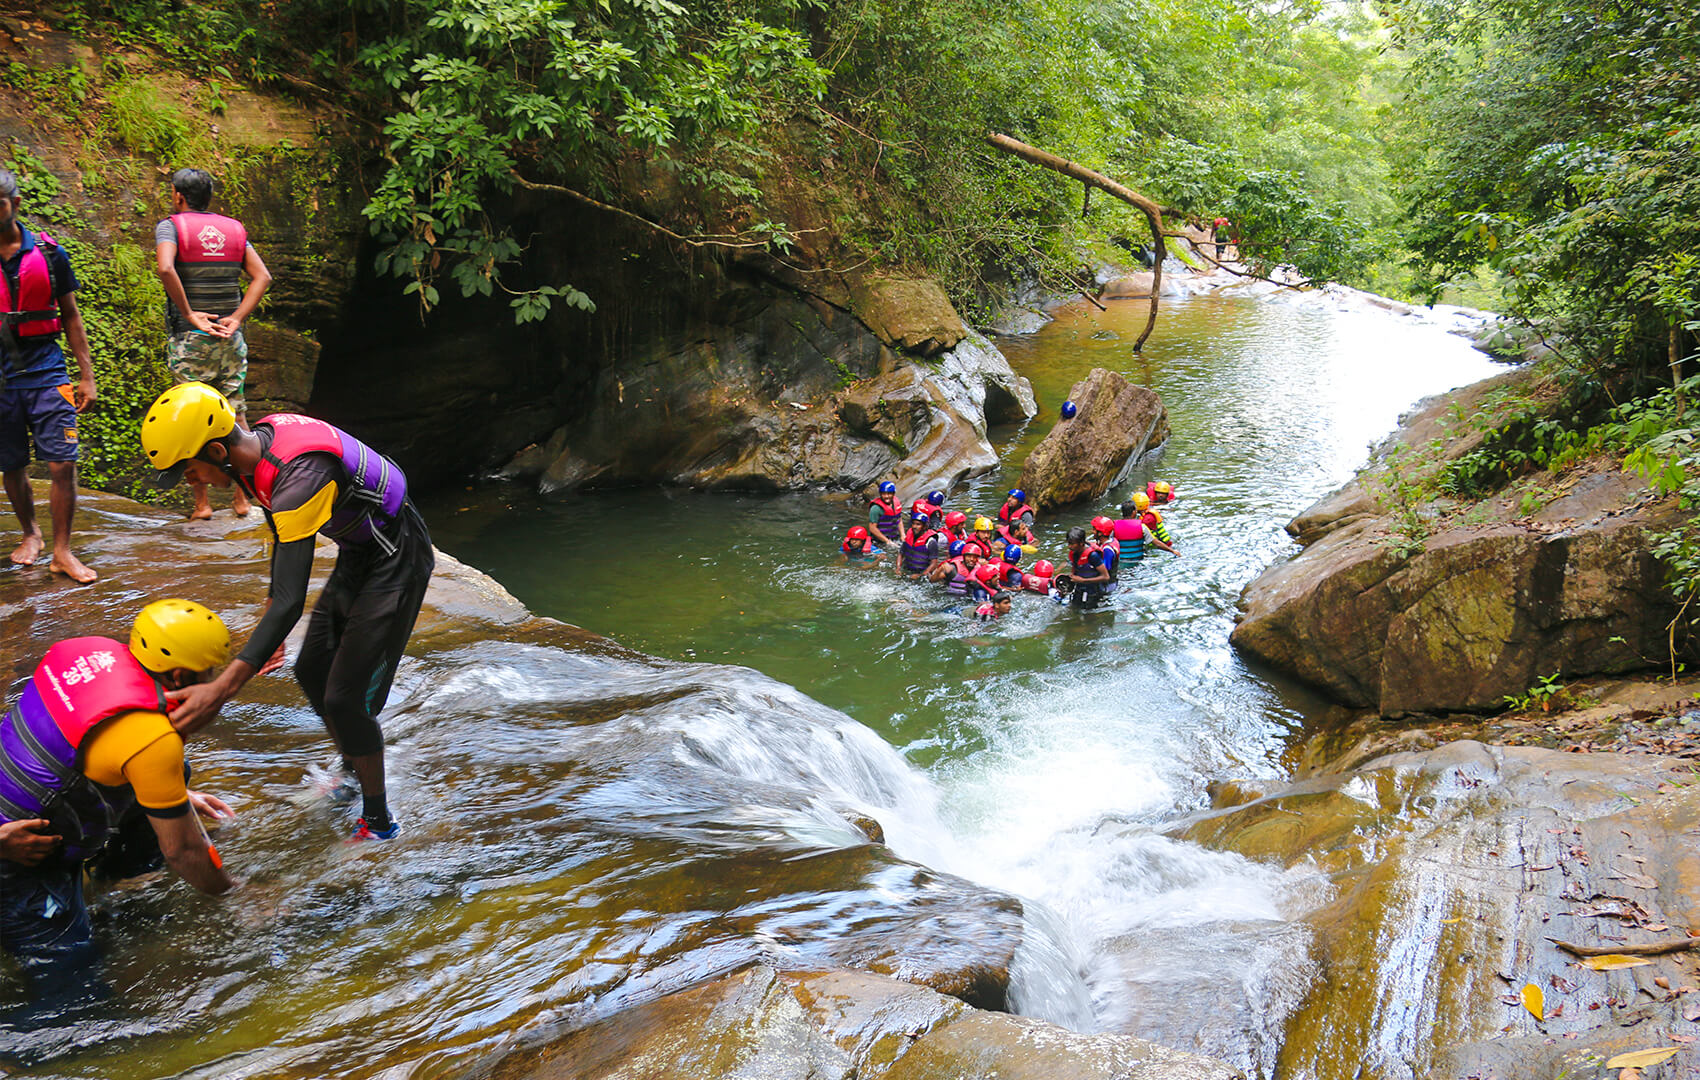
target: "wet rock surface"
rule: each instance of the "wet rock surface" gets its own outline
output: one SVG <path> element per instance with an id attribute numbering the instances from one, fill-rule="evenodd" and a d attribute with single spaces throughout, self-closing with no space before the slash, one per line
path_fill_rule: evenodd
<path id="1" fill-rule="evenodd" d="M 220 1016 L 260 999 L 284 1016 L 345 1007 L 348 994 L 379 1009 L 355 1028 L 317 1024 L 225 1041 L 217 1070 L 294 1077 L 331 1075 L 357 1062 L 371 1073 L 449 1051 L 413 1030 L 416 1015 L 439 1016 L 486 1048 L 546 1012 L 576 1027 L 595 1021 L 590 1061 L 608 1061 L 605 1039 L 654 1039 L 655 1054 L 682 1053 L 679 1076 L 792 1075 L 741 1069 L 747 1054 L 829 1076 L 846 1061 L 896 1077 L 1017 1076 L 1230 1077 L 1229 1068 L 1122 1037 L 1072 1035 L 1035 1021 L 978 1012 L 1009 1008 L 1010 966 L 1033 930 L 1018 899 L 903 860 L 873 838 L 912 774 L 875 734 L 789 688 L 744 669 L 664 662 L 528 611 L 486 576 L 443 554 L 384 719 L 393 798 L 406 839 L 350 862 L 330 809 L 302 790 L 302 766 L 334 755 L 288 675 L 259 678 L 189 750 L 200 782 L 239 806 L 241 828 L 218 843 L 237 873 L 258 874 L 275 906 L 257 952 L 247 931 L 214 940 L 187 931 L 228 915 L 167 881 L 113 898 L 116 947 L 153 925 L 143 964 L 182 993 L 208 994 Z M 185 595 L 214 607 L 240 638 L 257 622 L 265 589 L 268 533 L 259 518 L 197 522 L 109 495 L 83 493 L 78 550 L 103 576 L 80 589 L 39 566 L 0 571 L 0 639 L 14 688 L 53 641 L 83 633 L 124 636 L 138 606 L 154 598 Z M 721 1016 L 716 979 L 752 964 L 820 971 L 807 986 L 735 991 L 755 1018 L 722 1025 L 691 1002 Z M 675 1028 L 645 1004 L 694 987 Z M 948 1029 L 911 1047 L 915 1016 L 949 1019 Z M 150 1024 L 202 1023 L 199 1007 L 181 1018 L 171 1005 Z M 351 991 L 344 974 L 349 955 L 370 967 Z M 335 553 L 326 544 L 315 567 L 320 585 Z"/>
<path id="2" fill-rule="evenodd" d="M 1201 844 L 1287 865 L 1311 864 L 1330 876 L 1335 899 L 1306 916 L 1316 933 L 1320 975 L 1290 1024 L 1278 1063 L 1281 1074 L 1318 1078 L 1456 1076 L 1551 1077 L 1631 1048 L 1678 1046 L 1672 1077 L 1700 1067 L 1694 1046 L 1700 1035 L 1700 954 L 1685 949 L 1618 970 L 1592 970 L 1552 941 L 1615 949 L 1685 937 L 1700 926 L 1700 780 L 1691 761 L 1648 755 L 1566 753 L 1538 748 L 1490 746 L 1466 739 L 1418 752 L 1396 753 L 1263 792 L 1253 786 L 1218 791 L 1219 806 L 1178 831 Z M 1528 985 L 1540 989 L 1539 1020 L 1519 997 Z"/>
<path id="3" fill-rule="evenodd" d="M 1357 480 L 1297 516 L 1287 528 L 1306 547 L 1289 561 L 1277 563 L 1245 588 L 1232 642 L 1246 653 L 1323 689 L 1343 703 L 1393 716 L 1424 711 L 1494 709 L 1556 670 L 1573 676 L 1636 671 L 1668 652 L 1667 624 L 1675 613 L 1648 535 L 1672 527 L 1683 517 L 1672 499 L 1654 500 L 1639 481 L 1607 465 L 1567 477 L 1564 491 L 1534 514 L 1519 517 L 1497 505 L 1480 521 L 1447 519 L 1412 552 L 1405 549 L 1385 506 Z M 1431 403 L 1407 420 L 1398 440 L 1406 446 L 1425 445 L 1444 430 L 1444 422 L 1514 376 L 1504 376 Z M 1458 439 L 1447 453 L 1454 457 L 1479 444 L 1479 435 Z"/>
<path id="4" fill-rule="evenodd" d="M 667 1078 L 760 1077 L 764 1080 L 992 1080 L 1048 1080 L 1059 1077 L 1099 1080 L 1232 1080 L 1244 1074 L 1221 1063 L 1126 1036 L 1077 1034 L 1037 1020 L 980 1012 L 928 990 L 856 972 L 782 971 L 759 965 L 637 1006 L 613 1018 L 593 1022 L 538 1048 L 525 1050 L 470 1074 L 467 1080 L 587 1080 L 591 1078 Z"/>
<path id="5" fill-rule="evenodd" d="M 1043 512 L 1101 496 L 1121 480 L 1144 453 L 1159 446 L 1168 436 L 1167 415 L 1160 396 L 1100 367 L 1072 387 L 1069 398 L 1079 409 L 1074 419 L 1060 420 L 1029 455 L 1018 485 L 1028 493 L 1029 501 Z"/>

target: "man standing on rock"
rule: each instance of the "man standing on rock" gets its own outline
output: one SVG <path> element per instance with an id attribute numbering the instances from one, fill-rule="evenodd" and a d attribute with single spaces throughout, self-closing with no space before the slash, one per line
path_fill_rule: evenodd
<path id="1" fill-rule="evenodd" d="M 92 583 L 98 576 L 72 554 L 69 543 L 76 502 L 77 416 L 95 402 L 97 397 L 88 342 L 74 295 L 79 285 L 64 250 L 45 233 L 32 233 L 17 219 L 22 197 L 15 176 L 0 169 L 0 475 L 24 536 L 9 558 L 16 565 L 32 565 L 44 547 L 27 470 L 32 441 L 37 461 L 46 465 L 50 476 L 50 507 L 54 533 L 50 569 L 82 584 Z M 79 375 L 75 386 L 71 384 L 59 338 L 63 333 L 78 363 Z"/>
<path id="2" fill-rule="evenodd" d="M 304 610 L 318 533 L 337 543 L 337 562 L 315 605 L 295 669 L 298 682 L 358 781 L 364 810 L 353 832 L 354 840 L 390 840 L 400 831 L 386 804 L 383 735 L 377 721 L 424 598 L 435 561 L 426 525 L 407 496 L 407 479 L 393 462 L 345 432 L 314 418 L 295 414 L 268 415 L 250 431 L 238 424 L 231 404 L 212 387 L 191 381 L 166 390 L 151 406 L 142 423 L 141 440 L 160 486 L 171 486 L 183 478 L 224 487 L 236 484 L 264 508 L 274 536 L 268 606 L 246 645 L 216 680 L 171 694 L 173 725 L 186 735 L 204 726 L 253 676 L 281 665 L 284 641 Z"/>
<path id="3" fill-rule="evenodd" d="M 173 215 L 157 223 L 155 233 L 157 272 L 167 297 L 167 364 L 178 382 L 199 382 L 213 386 L 232 404 L 237 420 L 246 425 L 244 388 L 247 368 L 247 348 L 241 328 L 269 287 L 272 278 L 239 220 L 208 212 L 214 180 L 201 169 L 182 168 L 172 176 Z M 212 517 L 206 484 L 190 481 L 195 504 L 190 519 L 199 520 Z M 233 494 L 233 512 L 244 517 L 251 509 L 245 493 L 239 488 Z M 240 275 L 246 273 L 250 281 L 246 290 L 240 289 Z"/>

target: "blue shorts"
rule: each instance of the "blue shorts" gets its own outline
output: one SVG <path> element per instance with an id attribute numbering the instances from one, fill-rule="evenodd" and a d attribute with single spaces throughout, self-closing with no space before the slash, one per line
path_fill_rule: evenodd
<path id="1" fill-rule="evenodd" d="M 74 407 L 71 384 L 56 387 L 33 389 L 6 389 L 0 392 L 0 472 L 12 472 L 29 466 L 31 442 L 38 462 L 74 462 L 78 460 L 78 417 Z"/>

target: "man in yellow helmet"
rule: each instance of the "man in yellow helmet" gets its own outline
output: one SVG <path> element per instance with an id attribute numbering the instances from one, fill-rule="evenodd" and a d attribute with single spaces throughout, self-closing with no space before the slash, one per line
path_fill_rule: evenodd
<path id="1" fill-rule="evenodd" d="M 264 418 L 250 431 L 237 423 L 230 403 L 212 387 L 190 381 L 164 391 L 143 418 L 140 440 L 161 485 L 172 486 L 183 476 L 223 487 L 238 483 L 264 511 L 275 536 L 267 610 L 245 646 L 217 680 L 173 693 L 172 723 L 186 735 L 206 724 L 256 674 L 269 669 L 304 608 L 318 533 L 337 542 L 337 563 L 313 611 L 294 674 L 360 785 L 363 812 L 352 833 L 355 840 L 390 840 L 399 833 L 386 797 L 382 732 L 377 722 L 430 581 L 435 556 L 425 524 L 407 497 L 406 477 L 393 462 L 345 432 L 312 417 L 281 413 Z"/>
<path id="2" fill-rule="evenodd" d="M 90 952 L 90 924 L 82 893 L 83 866 L 101 857 L 123 877 L 152 868 L 160 857 L 201 892 L 218 896 L 235 886 L 196 815 L 229 816 L 222 801 L 187 790 L 183 740 L 166 717 L 165 692 L 204 681 L 228 661 L 230 634 L 216 614 L 195 602 L 173 599 L 148 604 L 133 623 L 129 644 L 103 637 L 74 637 L 50 647 L 11 709 L 0 720 L 0 945 L 30 966 L 80 961 Z"/>

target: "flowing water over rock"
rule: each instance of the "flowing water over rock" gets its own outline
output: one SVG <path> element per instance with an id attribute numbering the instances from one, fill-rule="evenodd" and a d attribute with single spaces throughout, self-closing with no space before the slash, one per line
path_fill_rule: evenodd
<path id="1" fill-rule="evenodd" d="M 322 731 L 287 680 L 267 679 L 193 750 L 198 784 L 231 797 L 243 820 L 220 847 L 255 886 L 222 904 L 163 879 L 127 887 L 103 902 L 107 993 L 3 1050 L 45 1056 L 41 1074 L 74 1076 L 454 1076 L 517 1033 L 611 1011 L 751 961 L 864 967 L 1085 1030 L 1131 1032 L 1266 1073 L 1313 974 L 1305 914 L 1329 897 L 1323 876 L 1203 848 L 1162 831 L 1225 775 L 1281 779 L 1284 740 L 1324 707 L 1307 692 L 1259 676 L 1226 645 L 1241 586 L 1290 545 L 1281 524 L 1344 477 L 1414 399 L 1485 375 L 1488 362 L 1439 328 L 1385 314 L 1209 295 L 1173 304 L 1144 358 L 1128 351 L 1137 305 L 1069 315 L 1041 333 L 1003 343 L 1018 371 L 1032 379 L 1044 410 L 1027 429 L 997 432 L 1007 471 L 950 500 L 990 510 L 1074 379 L 1100 365 L 1162 392 L 1175 430 L 1165 453 L 1133 477 L 1173 479 L 1183 499 L 1170 518 L 1184 559 L 1147 558 L 1110 611 L 1079 614 L 1028 596 L 1001 625 L 978 626 L 933 590 L 836 564 L 836 539 L 861 512 L 832 499 L 650 493 L 580 495 L 550 503 L 505 487 L 437 499 L 425 509 L 440 547 L 493 574 L 535 611 L 603 632 L 659 661 L 477 598 L 436 597 L 387 712 L 393 800 L 409 831 L 401 844 L 351 850 L 340 843 L 341 818 L 301 780 L 331 759 Z M 14 689 L 44 645 L 67 631 L 118 633 L 141 599 L 170 589 L 251 621 L 263 590 L 263 548 L 257 528 L 178 543 L 129 511 L 90 505 L 103 583 L 80 592 L 19 572 L 0 576 L 0 613 Z M 1040 523 L 1043 555 L 1058 557 L 1062 523 Z M 0 1009 L 22 1006 L 23 990 L 0 981 Z"/>

